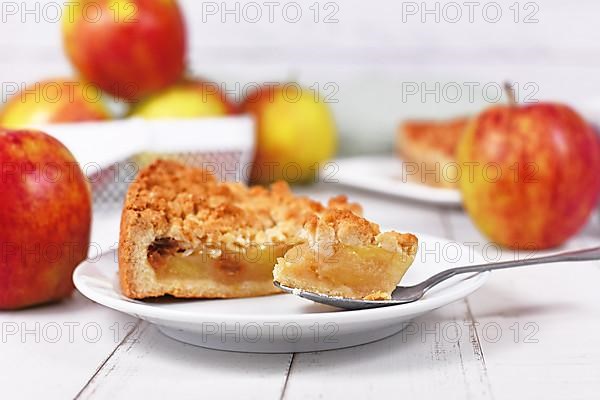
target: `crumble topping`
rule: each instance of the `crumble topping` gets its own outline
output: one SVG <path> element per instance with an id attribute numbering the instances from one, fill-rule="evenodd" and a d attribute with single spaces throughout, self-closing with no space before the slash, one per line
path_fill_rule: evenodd
<path id="1" fill-rule="evenodd" d="M 416 253 L 417 245 L 417 239 L 414 235 L 391 232 L 380 233 L 379 225 L 370 222 L 348 210 L 342 209 L 328 209 L 321 213 L 312 215 L 307 221 L 304 227 L 309 246 L 312 250 L 325 257 L 333 256 L 335 250 L 334 245 L 338 243 L 349 246 L 378 246 L 388 251 L 400 253 L 407 252 L 411 256 Z"/>
<path id="2" fill-rule="evenodd" d="M 248 187 L 242 184 L 218 182 L 215 177 L 203 169 L 188 167 L 173 161 L 158 160 L 140 172 L 134 183 L 130 187 L 125 208 L 137 212 L 141 218 L 150 221 L 159 239 L 169 238 L 178 242 L 178 251 L 184 254 L 199 247 L 214 244 L 217 249 L 236 250 L 254 244 L 295 244 L 303 241 L 303 226 L 312 216 L 328 211 L 343 211 L 343 215 L 352 215 L 357 219 L 369 223 L 356 215 L 362 212 L 359 205 L 349 203 L 344 195 L 333 198 L 325 206 L 306 197 L 294 196 L 286 182 L 275 182 L 269 189 L 258 186 Z M 352 233 L 342 228 L 341 237 L 350 237 Z"/>

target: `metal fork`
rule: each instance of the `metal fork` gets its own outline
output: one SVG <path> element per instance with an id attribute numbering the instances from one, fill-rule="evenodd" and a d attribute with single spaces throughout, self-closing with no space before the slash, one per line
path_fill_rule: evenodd
<path id="1" fill-rule="evenodd" d="M 325 295 L 293 288 L 282 285 L 278 282 L 274 282 L 275 285 L 285 291 L 316 302 L 350 310 L 373 308 L 411 303 L 422 298 L 427 291 L 442 282 L 457 275 L 469 273 L 479 273 L 489 271 L 541 264 L 565 262 L 574 262 L 600 260 L 600 247 L 564 252 L 548 256 L 511 261 L 475 265 L 448 269 L 436 274 L 417 285 L 409 286 L 399 286 L 392 292 L 390 300 L 382 300 L 378 301 L 344 298 Z"/>

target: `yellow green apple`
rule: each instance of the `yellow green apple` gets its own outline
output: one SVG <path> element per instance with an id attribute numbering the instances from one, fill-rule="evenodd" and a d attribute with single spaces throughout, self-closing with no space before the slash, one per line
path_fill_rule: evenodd
<path id="1" fill-rule="evenodd" d="M 133 117 L 140 117 L 146 119 L 177 118 L 193 118 L 221 116 L 233 113 L 235 109 L 222 93 L 218 84 L 201 80 L 188 80 L 177 84 L 148 97 L 132 106 L 129 115 Z"/>
<path id="2" fill-rule="evenodd" d="M 241 110 L 254 116 L 257 124 L 257 146 L 255 160 L 252 170 L 252 182 L 265 183 L 280 179 L 293 183 L 304 183 L 315 179 L 320 169 L 335 154 L 337 146 L 337 128 L 330 107 L 315 91 L 291 83 L 276 85 L 264 85 L 248 94 L 242 105 Z"/>
<path id="3" fill-rule="evenodd" d="M 216 117 L 224 116 L 233 113 L 235 109 L 234 105 L 228 101 L 216 83 L 209 82 L 202 80 L 186 80 L 148 97 L 132 106 L 128 116 L 146 119 L 193 118 Z M 158 158 L 177 158 L 177 155 L 160 153 L 144 152 L 133 157 L 133 161 L 140 169 Z"/>

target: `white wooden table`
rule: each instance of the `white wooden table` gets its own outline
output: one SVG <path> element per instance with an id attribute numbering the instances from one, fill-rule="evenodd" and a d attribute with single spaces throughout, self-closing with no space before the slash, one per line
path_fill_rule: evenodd
<path id="1" fill-rule="evenodd" d="M 95 399 L 259 399 L 366 398 L 413 399 L 519 399 L 523 398 L 562 399 L 598 398 L 600 391 L 600 263 L 585 263 L 566 266 L 543 266 L 495 273 L 484 287 L 468 298 L 445 307 L 416 320 L 404 332 L 375 343 L 342 350 L 316 353 L 271 355 L 222 352 L 185 345 L 163 336 L 151 325 L 95 304 L 76 293 L 72 298 L 59 304 L 17 312 L 0 312 L 0 399 L 51 399 L 86 398 Z M 366 216 L 383 225 L 441 236 L 463 242 L 477 242 L 480 250 L 486 244 L 463 211 L 423 205 L 334 186 L 320 185 L 298 190 L 320 199 L 344 192 L 364 205 Z M 595 216 L 584 231 L 565 246 L 570 249 L 600 243 L 600 224 Z M 505 251 L 502 258 L 511 258 L 515 255 Z M 495 257 L 494 248 L 488 248 L 490 258 Z"/>

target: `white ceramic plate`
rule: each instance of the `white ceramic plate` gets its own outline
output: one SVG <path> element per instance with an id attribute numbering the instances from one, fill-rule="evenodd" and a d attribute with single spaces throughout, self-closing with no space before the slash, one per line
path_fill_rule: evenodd
<path id="1" fill-rule="evenodd" d="M 456 206 L 461 206 L 461 196 L 459 190 L 432 187 L 412 182 L 403 176 L 403 161 L 393 156 L 361 156 L 351 158 L 339 159 L 334 162 L 336 169 L 327 179 L 344 185 L 385 194 L 436 204 Z"/>
<path id="2" fill-rule="evenodd" d="M 316 351 L 348 347 L 378 340 L 401 331 L 411 319 L 462 298 L 479 288 L 487 279 L 489 273 L 449 281 L 433 289 L 422 299 L 413 303 L 367 310 L 345 311 L 322 305 L 288 294 L 239 299 L 195 300 L 164 299 L 149 301 L 139 301 L 126 298 L 120 292 L 117 276 L 116 252 L 106 253 L 98 262 L 84 262 L 74 272 L 74 282 L 80 292 L 95 302 L 156 324 L 163 333 L 177 340 L 196 345 L 215 349 L 246 352 L 279 353 Z M 480 262 L 482 258 L 457 243 L 425 235 L 418 235 L 420 242 L 420 250 L 413 265 L 400 283 L 404 285 L 414 284 L 446 268 Z M 454 262 L 445 262 L 443 257 L 450 258 Z"/>

